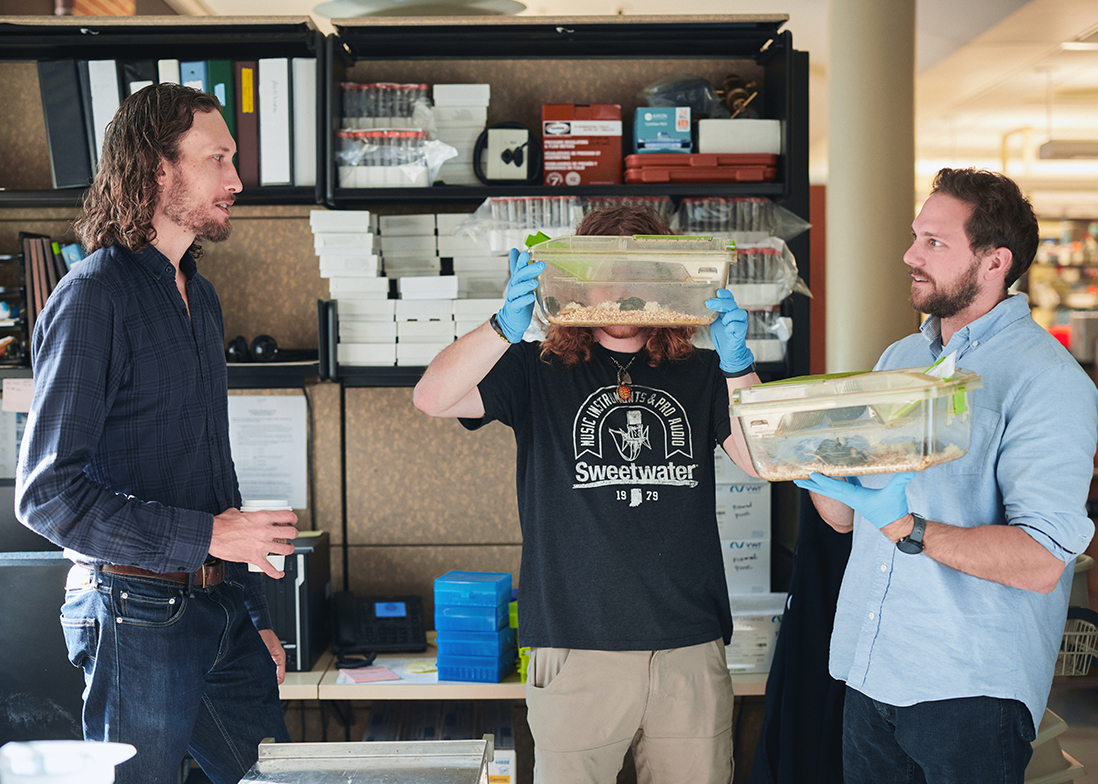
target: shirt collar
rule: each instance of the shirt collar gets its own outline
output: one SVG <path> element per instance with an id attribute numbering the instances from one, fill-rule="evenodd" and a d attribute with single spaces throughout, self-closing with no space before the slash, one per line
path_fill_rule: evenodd
<path id="1" fill-rule="evenodd" d="M 135 252 L 116 244 L 118 249 L 127 254 L 141 267 L 155 278 L 166 278 L 174 283 L 175 277 L 175 268 L 163 253 L 150 244 L 140 251 Z M 187 280 L 192 279 L 197 272 L 197 265 L 189 251 L 181 258 L 180 267 Z"/>
<path id="2" fill-rule="evenodd" d="M 958 353 L 958 358 L 968 347 L 975 347 L 1021 318 L 1030 317 L 1027 294 L 1019 293 L 1010 296 L 996 305 L 992 310 L 958 330 L 952 337 L 949 345 L 951 350 Z M 936 357 L 942 351 L 940 318 L 936 316 L 928 316 L 919 329 L 930 344 Z"/>

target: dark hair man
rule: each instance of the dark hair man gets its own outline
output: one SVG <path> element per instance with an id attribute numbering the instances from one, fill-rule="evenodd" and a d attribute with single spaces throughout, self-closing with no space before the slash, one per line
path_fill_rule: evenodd
<path id="1" fill-rule="evenodd" d="M 247 562 L 278 578 L 266 554 L 290 554 L 296 520 L 292 511 L 240 513 L 241 498 L 230 453 L 223 319 L 212 285 L 197 272 L 198 240 L 222 241 L 230 235 L 229 209 L 242 186 L 231 161 L 236 148 L 212 96 L 179 85 L 157 84 L 126 98 L 108 127 L 96 180 L 88 190 L 77 233 L 91 254 L 61 280 L 36 322 L 32 345 L 35 390 L 18 464 L 16 503 L 21 522 L 65 549 L 74 563 L 68 578 L 61 618 L 71 661 L 85 672 L 83 723 L 85 739 L 131 743 L 138 753 L 116 769 L 119 784 L 174 784 L 188 751 L 216 784 L 237 783 L 256 759 L 260 740 L 289 740 L 277 690 L 285 671 L 285 654 L 270 625 L 259 574 L 248 574 Z"/>
<path id="2" fill-rule="evenodd" d="M 965 457 L 915 473 L 834 479 L 817 474 L 795 483 L 810 490 L 822 518 L 839 531 L 853 531 L 852 551 L 843 580 L 831 642 L 830 675 L 847 683 L 844 713 L 843 767 L 847 782 L 957 784 L 1021 784 L 1047 699 L 1065 621 L 1074 561 L 1093 537 L 1094 527 L 1085 510 L 1098 434 L 1098 390 L 1059 342 L 1032 320 L 1025 295 L 1008 295 L 1008 287 L 1030 266 L 1038 245 L 1038 220 L 1016 184 L 1001 174 L 970 169 L 942 169 L 913 225 L 913 243 L 902 259 L 911 273 L 911 305 L 929 316 L 918 333 L 889 346 L 875 366 L 880 370 L 925 366 L 953 353 L 957 366 L 980 374 L 983 386 L 970 397 L 968 415 L 973 417 L 971 445 Z"/>

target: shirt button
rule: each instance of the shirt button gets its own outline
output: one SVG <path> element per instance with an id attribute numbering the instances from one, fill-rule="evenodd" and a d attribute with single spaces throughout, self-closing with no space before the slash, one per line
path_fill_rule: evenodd
<path id="1" fill-rule="evenodd" d="M 875 613 L 871 612 L 870 612 L 868 616 L 870 620 L 876 619 L 875 618 Z"/>
<path id="2" fill-rule="evenodd" d="M 974 340 L 972 344 L 973 348 L 978 347 L 979 344 L 979 340 Z"/>
<path id="3" fill-rule="evenodd" d="M 881 564 L 880 569 L 882 572 L 886 572 L 887 570 L 887 565 L 885 564 Z"/>

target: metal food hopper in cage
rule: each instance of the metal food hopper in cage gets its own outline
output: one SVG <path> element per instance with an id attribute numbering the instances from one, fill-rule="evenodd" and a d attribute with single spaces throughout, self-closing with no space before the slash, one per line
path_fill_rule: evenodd
<path id="1" fill-rule="evenodd" d="M 488 784 L 488 762 L 493 759 L 494 737 L 486 734 L 481 740 L 456 740 L 379 742 L 260 744 L 258 761 L 240 781 L 259 784 L 413 784 Z"/>

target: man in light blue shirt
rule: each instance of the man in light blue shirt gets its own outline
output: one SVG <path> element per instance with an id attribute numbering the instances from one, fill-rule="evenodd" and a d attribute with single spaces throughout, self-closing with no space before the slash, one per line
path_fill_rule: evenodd
<path id="1" fill-rule="evenodd" d="M 957 784 L 1023 782 L 1036 730 L 1045 708 L 1064 625 L 1074 563 L 1095 532 L 1085 510 L 1098 435 L 1098 390 L 1069 353 L 1031 318 L 1025 295 L 1006 293 L 1033 261 L 1038 243 L 1037 218 L 1014 182 L 988 171 L 942 169 L 913 226 L 914 242 L 902 259 L 911 272 L 911 305 L 928 316 L 920 331 L 888 347 L 875 370 L 928 366 L 943 355 L 954 354 L 957 366 L 981 375 L 983 387 L 971 394 L 972 443 L 965 457 L 915 473 L 834 479 L 817 474 L 796 484 L 809 490 L 823 519 L 838 531 L 853 531 L 852 550 L 840 594 L 830 652 L 830 675 L 847 683 L 842 760 L 846 782 Z"/>

